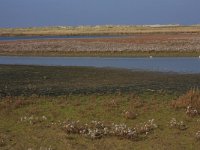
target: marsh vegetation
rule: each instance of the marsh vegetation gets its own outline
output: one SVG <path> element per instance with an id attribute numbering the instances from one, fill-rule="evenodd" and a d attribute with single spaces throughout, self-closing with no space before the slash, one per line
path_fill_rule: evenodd
<path id="1" fill-rule="evenodd" d="M 98 35 L 99 38 L 55 39 L 18 40 L 16 41 L 0 41 L 0 55 L 10 55 L 49 56 L 151 56 L 200 56 L 200 40 L 199 36 L 200 32 L 200 26 L 173 26 L 165 27 L 131 26 L 101 26 L 99 27 L 67 27 L 63 28 L 57 27 L 37 28 L 11 29 L 0 29 L 0 36 L 44 36 L 81 35 Z M 101 38 L 101 35 L 127 35 L 123 36 L 108 38 Z"/>
<path id="2" fill-rule="evenodd" d="M 199 90 L 200 82 L 200 74 L 183 74 L 140 71 L 132 71 L 124 69 L 81 67 L 54 67 L 7 65 L 0 65 L 0 149 L 20 149 L 36 150 L 71 149 L 134 149 L 199 149 L 200 145 L 200 94 Z M 94 27 L 59 27 L 12 29 L 0 29 L 0 36 L 47 36 L 64 35 L 132 35 L 128 37 L 84 39 L 56 39 L 4 41 L 0 41 L 0 55 L 63 56 L 179 56 L 200 56 L 200 26 L 96 26 Z"/>
<path id="3" fill-rule="evenodd" d="M 197 149 L 200 147 L 199 134 L 200 130 L 199 126 L 200 122 L 199 110 L 200 94 L 198 89 L 200 84 L 200 74 L 176 74 L 152 72 L 136 72 L 120 69 L 100 68 L 78 67 L 51 67 L 0 65 L 0 90 L 1 95 L 0 102 L 0 149 L 85 149 L 131 149 L 134 147 L 136 149 Z"/>

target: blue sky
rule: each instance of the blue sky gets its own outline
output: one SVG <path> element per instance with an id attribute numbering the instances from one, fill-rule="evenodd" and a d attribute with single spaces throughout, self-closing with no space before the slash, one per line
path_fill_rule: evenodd
<path id="1" fill-rule="evenodd" d="M 129 25 L 152 24 L 182 24 L 186 25 L 191 24 L 200 24 L 200 0 L 0 0 L 0 27 L 22 27 L 45 26 L 54 26 L 61 25 L 65 26 L 92 25 L 101 25 L 110 24 Z"/>

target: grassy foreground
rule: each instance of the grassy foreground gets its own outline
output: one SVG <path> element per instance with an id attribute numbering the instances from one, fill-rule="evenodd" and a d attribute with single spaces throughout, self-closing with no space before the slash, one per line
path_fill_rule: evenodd
<path id="1" fill-rule="evenodd" d="M 120 95 L 114 94 L 98 95 L 94 94 L 87 96 L 83 95 L 54 97 L 39 97 L 35 96 L 29 97 L 8 97 L 1 100 L 0 107 L 1 107 L 0 114 L 0 135 L 1 141 L 0 145 L 1 149 L 52 149 L 132 149 L 192 149 L 199 149 L 200 143 L 195 135 L 199 130 L 199 117 L 188 117 L 185 113 L 185 109 L 176 110 L 170 106 L 170 100 L 176 97 L 169 95 L 159 95 L 153 92 L 140 98 L 133 94 Z M 87 123 L 88 124 L 94 121 L 100 121 L 106 124 L 110 124 L 114 123 L 120 125 L 125 124 L 131 128 L 137 126 L 142 127 L 144 123 L 154 118 L 157 128 L 148 131 L 148 133 L 140 133 L 139 137 L 135 139 L 130 139 L 121 135 L 114 136 L 109 135 L 98 139 L 92 139 L 90 136 L 70 133 L 65 129 L 68 124 L 66 121 L 79 121 L 83 124 Z M 176 118 L 178 122 L 184 121 L 183 122 L 187 127 L 182 129 L 171 125 L 172 118 Z M 125 117 L 124 114 L 126 111 L 136 113 L 138 114 L 136 118 L 131 119 Z"/>
<path id="2" fill-rule="evenodd" d="M 200 101 L 200 95 L 198 90 L 187 93 L 186 96 L 180 97 L 185 94 L 188 90 L 194 87 L 198 88 L 200 84 L 200 74 L 168 74 L 152 72 L 138 72 L 134 71 L 104 68 L 70 67 L 47 67 L 25 66 L 18 66 L 0 65 L 0 91 L 1 95 L 0 104 L 0 149 L 30 149 L 34 150 L 39 149 L 134 149 L 199 149 L 200 145 L 200 135 L 198 134 L 200 122 L 199 117 L 195 110 L 199 111 L 200 103 L 193 103 Z M 186 107 L 191 104 L 193 108 L 186 111 Z"/>

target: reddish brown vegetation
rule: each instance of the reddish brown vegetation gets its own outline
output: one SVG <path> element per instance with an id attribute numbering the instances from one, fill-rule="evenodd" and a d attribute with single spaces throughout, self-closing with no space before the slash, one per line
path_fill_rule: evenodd
<path id="1" fill-rule="evenodd" d="M 5 109 L 10 110 L 19 108 L 29 105 L 35 104 L 35 102 L 31 100 L 27 100 L 23 98 L 13 97 L 5 97 L 3 101 L 5 102 L 1 104 L 0 109 Z"/>
<path id="2" fill-rule="evenodd" d="M 133 36 L 124 37 L 108 38 L 100 38 L 78 39 L 55 39 L 33 40 L 9 41 L 0 41 L 0 54 L 7 54 L 15 52 L 20 53 L 30 52 L 34 54 L 35 53 L 41 53 L 43 52 L 48 55 L 48 51 L 50 53 L 66 52 L 64 53 L 73 52 L 121 52 L 125 51 L 136 52 L 138 51 L 143 52 L 155 51 L 156 52 L 162 51 L 191 52 L 191 51 L 200 52 L 200 41 L 199 34 L 185 34 L 181 33 L 173 34 L 168 33 L 164 34 L 137 34 Z"/>
<path id="3" fill-rule="evenodd" d="M 195 109 L 195 110 L 200 111 L 200 91 L 197 89 L 192 89 L 182 96 L 180 96 L 176 101 L 175 99 L 172 103 L 172 106 L 175 108 L 187 108 L 189 112 L 190 111 L 191 111 Z"/>

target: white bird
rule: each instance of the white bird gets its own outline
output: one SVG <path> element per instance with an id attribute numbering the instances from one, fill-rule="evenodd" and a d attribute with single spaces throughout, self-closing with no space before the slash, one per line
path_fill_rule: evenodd
<path id="1" fill-rule="evenodd" d="M 150 58 L 153 58 L 151 55 Z"/>

